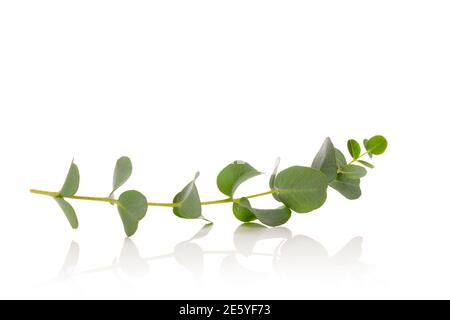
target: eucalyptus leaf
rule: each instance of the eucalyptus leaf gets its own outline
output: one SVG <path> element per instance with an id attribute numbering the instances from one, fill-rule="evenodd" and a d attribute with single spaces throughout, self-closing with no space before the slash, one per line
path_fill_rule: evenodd
<path id="1" fill-rule="evenodd" d="M 196 173 L 195 177 L 190 183 L 185 186 L 185 188 L 174 197 L 173 202 L 177 206 L 172 209 L 175 215 L 181 218 L 190 219 L 195 219 L 201 217 L 201 211 L 202 211 L 200 198 L 196 187 L 195 182 L 199 175 L 199 173 Z"/>
<path id="2" fill-rule="evenodd" d="M 370 158 L 373 158 L 373 154 L 369 151 L 368 150 L 368 145 L 367 145 L 369 140 L 368 139 L 364 139 L 363 143 L 366 150 Z"/>
<path id="3" fill-rule="evenodd" d="M 269 182 L 269 186 L 271 190 L 274 190 L 275 179 L 278 172 L 278 170 L 280 163 L 280 158 L 278 157 L 275 162 L 274 169 L 270 178 Z M 271 195 L 273 196 L 275 200 L 280 201 L 278 194 L 274 193 Z"/>
<path id="4" fill-rule="evenodd" d="M 347 142 L 347 144 L 348 150 L 353 159 L 356 159 L 360 157 L 361 153 L 361 147 L 359 143 L 356 140 L 352 139 Z"/>
<path id="5" fill-rule="evenodd" d="M 252 210 L 240 204 L 241 203 L 234 202 L 232 207 L 234 216 L 239 220 L 243 222 L 249 222 L 253 221 L 257 219 L 255 215 L 252 211 Z"/>
<path id="6" fill-rule="evenodd" d="M 312 167 L 321 171 L 327 176 L 329 182 L 333 181 L 336 177 L 337 173 L 337 167 L 336 160 L 335 149 L 332 142 L 328 136 L 325 140 L 315 158 L 312 163 Z"/>
<path id="7" fill-rule="evenodd" d="M 350 179 L 345 176 L 346 175 L 338 174 L 337 179 L 330 183 L 330 187 L 331 187 L 340 193 L 346 198 L 352 200 L 358 199 L 361 196 L 360 181 L 359 179 Z"/>
<path id="8" fill-rule="evenodd" d="M 124 157 L 119 158 L 116 162 L 113 178 L 113 188 L 111 192 L 110 196 L 128 180 L 132 173 L 132 165 L 131 161 L 128 157 L 122 156 Z"/>
<path id="9" fill-rule="evenodd" d="M 347 165 L 347 161 L 344 154 L 338 149 L 336 147 L 335 149 L 336 163 L 339 169 Z"/>
<path id="10" fill-rule="evenodd" d="M 384 153 L 388 145 L 388 143 L 386 139 L 382 136 L 381 135 L 377 135 L 368 140 L 367 145 L 367 151 L 368 151 L 375 155 L 380 155 Z"/>
<path id="11" fill-rule="evenodd" d="M 242 161 L 234 161 L 222 170 L 217 177 L 217 185 L 220 191 L 229 197 L 233 197 L 234 192 L 240 184 L 253 177 L 260 175 L 261 173 L 247 163 Z"/>
<path id="12" fill-rule="evenodd" d="M 290 219 L 291 215 L 291 210 L 285 206 L 273 209 L 259 209 L 253 208 L 247 198 L 241 198 L 238 205 L 247 209 L 254 214 L 255 217 L 262 223 L 269 226 L 273 227 L 281 225 L 286 223 Z"/>
<path id="13" fill-rule="evenodd" d="M 328 181 L 327 176 L 320 171 L 312 168 L 297 166 L 293 166 L 282 171 L 276 176 L 274 186 L 277 191 L 278 197 L 282 203 L 294 211 L 300 213 L 306 213 L 315 210 L 323 205 L 327 197 L 327 192 Z"/>
<path id="14" fill-rule="evenodd" d="M 60 197 L 54 197 L 55 200 L 63 211 L 72 228 L 77 229 L 79 225 L 77 217 L 75 211 L 71 205 L 64 199 Z"/>
<path id="15" fill-rule="evenodd" d="M 78 189 L 80 180 L 79 171 L 77 165 L 72 161 L 67 175 L 64 183 L 59 193 L 60 197 L 67 197 L 75 195 Z"/>
<path id="16" fill-rule="evenodd" d="M 376 167 L 372 164 L 366 161 L 362 160 L 358 160 L 359 163 L 367 167 L 372 169 Z"/>
<path id="17" fill-rule="evenodd" d="M 122 193 L 119 198 L 117 202 L 117 206 L 120 216 L 122 220 L 125 232 L 128 237 L 132 236 L 136 232 L 140 220 L 143 219 L 146 214 L 148 206 L 147 201 L 145 196 L 139 192 L 135 190 L 130 190 Z"/>
<path id="18" fill-rule="evenodd" d="M 367 174 L 367 170 L 363 167 L 355 165 L 348 165 L 340 169 L 340 173 L 349 179 L 359 179 L 363 177 Z"/>

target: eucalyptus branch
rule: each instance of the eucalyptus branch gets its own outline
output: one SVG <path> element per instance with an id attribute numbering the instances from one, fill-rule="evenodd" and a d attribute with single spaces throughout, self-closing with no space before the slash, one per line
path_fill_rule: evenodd
<path id="1" fill-rule="evenodd" d="M 110 197 L 81 196 L 69 196 L 63 197 L 69 199 L 82 200 L 103 202 L 107 202 L 113 204 L 117 204 L 118 200 Z M 215 200 L 200 202 L 201 206 L 221 204 L 235 202 L 239 203 L 240 199 L 225 198 L 223 199 Z M 60 193 L 58 192 L 42 190 L 34 189 L 30 189 L 31 193 L 53 197 L 59 197 Z M 151 202 L 147 202 L 147 206 L 152 207 L 170 207 L 172 208 L 180 206 L 178 203 L 165 203 Z M 271 190 L 265 192 L 251 195 L 244 197 L 248 199 L 260 197 L 278 192 L 278 190 Z"/>
<path id="2" fill-rule="evenodd" d="M 176 216 L 186 219 L 207 219 L 202 216 L 202 206 L 231 203 L 233 211 L 236 218 L 244 222 L 258 220 L 262 223 L 269 226 L 277 226 L 285 223 L 290 219 L 292 211 L 299 213 L 308 213 L 321 207 L 326 200 L 328 186 L 336 190 L 348 199 L 356 199 L 361 196 L 360 179 L 366 175 L 368 171 L 363 167 L 374 168 L 373 164 L 361 159 L 366 155 L 370 156 L 383 154 L 387 147 L 387 140 L 382 136 L 375 136 L 370 139 L 364 141 L 365 152 L 361 154 L 361 145 L 355 140 L 348 140 L 347 147 L 352 158 L 348 163 L 343 153 L 334 147 L 330 138 L 326 139 L 312 163 L 311 167 L 297 166 L 290 167 L 278 173 L 279 159 L 269 182 L 270 191 L 250 195 L 245 197 L 235 198 L 234 194 L 239 185 L 251 178 L 262 174 L 246 162 L 240 161 L 234 161 L 223 169 L 217 176 L 217 187 L 227 198 L 209 201 L 201 201 L 196 185 L 199 173 L 176 195 L 171 203 L 149 202 L 141 192 L 134 190 L 124 191 L 118 198 L 114 198 L 114 193 L 130 178 L 132 171 L 132 163 L 128 157 L 122 157 L 117 160 L 114 171 L 112 189 L 108 197 L 84 196 L 76 195 L 79 187 L 80 176 L 77 165 L 72 161 L 65 181 L 60 191 L 50 191 L 31 189 L 31 193 L 52 197 L 58 203 L 73 229 L 78 228 L 78 219 L 74 209 L 66 199 L 104 202 L 116 205 L 124 227 L 125 232 L 129 237 L 136 232 L 139 223 L 145 216 L 149 207 L 170 207 Z M 270 195 L 283 206 L 273 209 L 257 209 L 252 206 L 249 199 Z M 355 165 L 356 162 L 364 166 Z"/>

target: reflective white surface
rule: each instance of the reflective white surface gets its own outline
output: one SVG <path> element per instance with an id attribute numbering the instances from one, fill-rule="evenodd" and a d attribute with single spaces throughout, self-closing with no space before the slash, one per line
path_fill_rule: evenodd
<path id="1" fill-rule="evenodd" d="M 78 265 L 80 254 L 80 245 L 73 240 L 70 245 L 58 276 L 54 281 L 66 281 L 68 278 L 98 273 L 110 272 L 118 272 L 131 277 L 144 277 L 151 272 L 151 266 L 167 259 L 177 263 L 191 273 L 192 278 L 201 283 L 204 275 L 205 260 L 217 255 L 222 259 L 218 267 L 221 277 L 230 282 L 252 282 L 262 281 L 272 273 L 284 278 L 301 280 L 314 277 L 332 279 L 367 271 L 367 266 L 360 261 L 361 254 L 362 237 L 356 237 L 351 240 L 335 255 L 330 256 L 325 248 L 318 242 L 311 238 L 301 235 L 292 235 L 291 231 L 284 227 L 268 228 L 256 223 L 250 223 L 239 226 L 234 233 L 234 247 L 229 250 L 205 250 L 197 243 L 196 239 L 205 236 L 213 224 L 205 225 L 200 231 L 203 235 L 196 235 L 190 239 L 179 243 L 175 246 L 172 252 L 162 255 L 143 257 L 135 243 L 129 238 L 124 239 L 123 245 L 118 255 L 110 265 L 80 271 Z M 264 271 L 253 270 L 243 265 L 239 260 L 243 258 L 249 260 L 254 258 L 265 261 L 268 266 L 270 261 L 271 265 Z M 278 243 L 272 252 L 255 252 L 255 247 L 259 242 L 268 239 L 278 239 Z"/>
<path id="2" fill-rule="evenodd" d="M 231 235 L 233 245 L 228 248 L 206 249 L 204 243 L 217 241 L 209 234 L 214 224 L 208 224 L 192 237 L 176 244 L 173 249 L 164 254 L 145 256 L 133 240 L 125 238 L 121 247 L 111 259 L 111 263 L 92 267 L 83 267 L 82 249 L 75 240 L 70 243 L 60 268 L 53 278 L 33 285 L 30 289 L 33 294 L 59 294 L 61 288 L 68 291 L 88 285 L 87 289 L 96 281 L 101 278 L 116 282 L 121 285 L 108 294 L 122 296 L 122 287 L 137 286 L 141 291 L 147 285 L 151 286 L 151 291 L 158 292 L 158 287 L 154 287 L 150 284 L 156 279 L 167 281 L 165 285 L 175 291 L 173 296 L 177 296 L 176 290 L 186 291 L 188 288 L 179 287 L 173 283 L 182 273 L 184 283 L 188 283 L 193 296 L 221 296 L 222 287 L 229 291 L 230 286 L 240 290 L 247 287 L 269 287 L 277 282 L 289 283 L 305 290 L 305 286 L 318 285 L 335 286 L 344 281 L 361 281 L 370 271 L 369 266 L 361 260 L 363 237 L 352 238 L 334 254 L 330 254 L 322 244 L 312 238 L 299 234 L 294 234 L 287 227 L 268 228 L 256 223 L 239 225 Z M 212 274 L 215 274 L 214 291 L 210 292 L 212 285 L 208 283 Z M 174 269 L 173 273 L 166 272 L 166 268 Z M 266 293 L 275 298 L 278 294 Z M 241 295 L 236 291 L 236 296 Z"/>
<path id="3" fill-rule="evenodd" d="M 0 298 L 290 298 L 450 298 L 450 225 L 448 149 L 450 92 L 450 1 L 233 1 L 55 1 L 0 1 Z M 72 230 L 54 200 L 28 193 L 30 187 L 57 191 L 60 187 L 73 157 L 81 172 L 80 195 L 105 196 L 110 192 L 115 159 L 126 154 L 133 160 L 133 176 L 116 194 L 131 188 L 142 191 L 150 201 L 171 201 L 197 170 L 202 173 L 196 183 L 203 201 L 223 198 L 215 183 L 217 173 L 232 160 L 243 160 L 265 173 L 272 172 L 274 159 L 281 157 L 280 170 L 293 165 L 310 165 L 325 137 L 330 136 L 336 146 L 344 151 L 348 138 L 361 139 L 383 133 L 390 141 L 386 154 L 372 160 L 376 166 L 362 181 L 362 198 L 350 202 L 330 189 L 325 206 L 310 214 L 294 214 L 287 225 L 274 229 L 241 227 L 228 205 L 204 207 L 202 214 L 215 224 L 205 236 L 193 239 L 203 222 L 177 219 L 168 208 L 150 208 L 133 239 L 125 239 L 117 209 L 107 204 L 72 201 L 80 222 L 79 230 Z M 268 174 L 251 179 L 237 189 L 237 197 L 268 190 Z M 279 205 L 270 196 L 252 201 L 254 207 L 269 208 Z"/>

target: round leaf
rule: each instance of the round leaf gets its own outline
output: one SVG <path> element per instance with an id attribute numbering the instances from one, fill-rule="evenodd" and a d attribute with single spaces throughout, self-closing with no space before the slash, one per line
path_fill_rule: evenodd
<path id="1" fill-rule="evenodd" d="M 336 163 L 339 169 L 347 165 L 347 161 L 344 154 L 338 149 L 336 147 L 335 149 Z"/>
<path id="2" fill-rule="evenodd" d="M 217 178 L 217 185 L 220 191 L 226 195 L 232 197 L 235 191 L 240 184 L 251 178 L 261 174 L 261 173 L 247 163 L 242 161 L 234 161 L 234 162 L 225 167 L 219 174 Z"/>
<path id="3" fill-rule="evenodd" d="M 352 139 L 350 140 L 349 140 L 347 144 L 348 150 L 353 159 L 358 159 L 361 154 L 361 147 L 357 141 Z"/>
<path id="4" fill-rule="evenodd" d="M 123 223 L 124 229 L 127 236 L 131 236 L 136 232 L 140 220 L 143 219 L 146 214 L 148 206 L 147 201 L 144 195 L 137 191 L 133 190 L 129 190 L 122 193 L 119 198 L 117 204 L 118 210 Z"/>
<path id="5" fill-rule="evenodd" d="M 245 207 L 238 203 L 234 202 L 233 205 L 233 212 L 236 218 L 241 221 L 244 222 L 248 222 L 256 220 L 256 217 L 253 212 L 249 209 Z"/>
<path id="6" fill-rule="evenodd" d="M 174 197 L 173 202 L 177 206 L 173 208 L 174 214 L 181 218 L 190 219 L 195 219 L 201 217 L 201 203 L 197 188 L 196 187 L 195 182 L 199 175 L 199 173 L 197 173 L 193 181 L 192 181 L 180 192 Z"/>
<path id="7" fill-rule="evenodd" d="M 340 169 L 340 173 L 349 179 L 359 179 L 363 177 L 367 174 L 367 170 L 363 167 L 355 165 L 348 165 Z"/>
<path id="8" fill-rule="evenodd" d="M 312 163 L 312 167 L 321 171 L 327 176 L 329 182 L 333 181 L 336 177 L 337 173 L 337 167 L 336 160 L 335 149 L 330 138 L 326 138 L 315 158 Z"/>
<path id="9" fill-rule="evenodd" d="M 330 183 L 330 187 L 331 187 L 340 193 L 346 198 L 352 200 L 357 199 L 361 196 L 360 181 L 359 179 L 350 179 L 342 174 L 338 174 L 337 179 Z"/>
<path id="10" fill-rule="evenodd" d="M 75 212 L 73 208 L 67 201 L 60 197 L 56 197 L 54 198 L 63 211 L 72 228 L 77 229 L 79 225 L 77 217 Z"/>
<path id="11" fill-rule="evenodd" d="M 80 179 L 79 172 L 78 168 L 74 162 L 72 162 L 67 175 L 64 183 L 60 191 L 60 196 L 65 197 L 71 196 L 75 195 L 78 189 Z"/>
<path id="12" fill-rule="evenodd" d="M 266 225 L 274 227 L 284 224 L 290 219 L 291 213 L 290 209 L 284 206 L 274 209 L 259 209 L 253 208 L 247 198 L 241 198 L 239 204 L 240 206 L 245 208 L 249 210 L 260 222 Z"/>
<path id="13" fill-rule="evenodd" d="M 111 195 L 127 181 L 131 175 L 132 171 L 132 165 L 131 160 L 127 157 L 123 157 L 119 158 L 116 163 L 113 178 L 113 189 L 111 193 Z"/>
<path id="14" fill-rule="evenodd" d="M 327 193 L 328 179 L 321 171 L 307 167 L 293 166 L 282 171 L 276 176 L 274 185 L 280 200 L 283 203 L 289 208 L 298 213 L 306 213 L 315 210 L 323 205 L 327 197 Z"/>
<path id="15" fill-rule="evenodd" d="M 373 154 L 369 151 L 368 152 L 368 148 L 367 144 L 369 140 L 368 139 L 364 139 L 363 144 L 364 142 L 364 146 L 366 150 L 367 151 L 370 158 L 373 158 Z"/>
<path id="16" fill-rule="evenodd" d="M 375 155 L 380 155 L 384 153 L 388 145 L 388 143 L 386 139 L 382 136 L 381 135 L 377 135 L 368 140 L 367 145 L 367 151 Z"/>

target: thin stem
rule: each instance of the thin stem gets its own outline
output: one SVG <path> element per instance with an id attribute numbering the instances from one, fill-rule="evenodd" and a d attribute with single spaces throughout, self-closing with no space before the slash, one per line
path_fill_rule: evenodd
<path id="1" fill-rule="evenodd" d="M 279 192 L 285 192 L 282 190 L 271 190 L 266 192 L 265 192 L 252 195 L 245 197 L 248 199 L 255 198 L 267 195 L 273 194 Z"/>
<path id="2" fill-rule="evenodd" d="M 114 204 L 118 203 L 118 199 L 112 199 L 114 198 L 104 197 L 78 196 L 66 196 L 62 198 L 81 200 L 94 201 L 106 202 Z M 224 199 L 201 202 L 201 205 L 212 205 L 217 204 L 230 203 L 234 201 L 239 202 L 239 199 L 226 198 Z M 30 192 L 36 194 L 48 196 L 53 197 L 59 197 L 61 196 L 59 192 L 55 192 L 33 189 L 31 189 Z M 148 206 L 163 207 L 177 207 L 180 205 L 176 203 L 168 203 L 148 202 Z M 253 198 L 259 197 L 272 194 L 276 192 L 280 192 L 283 190 L 272 190 L 268 191 L 247 196 L 248 199 Z"/>
<path id="3" fill-rule="evenodd" d="M 178 207 L 178 204 L 170 203 L 165 203 L 151 202 L 147 202 L 148 206 L 165 207 Z"/>
<path id="4" fill-rule="evenodd" d="M 201 202 L 201 205 L 211 205 L 218 204 L 229 203 L 235 201 L 235 202 L 239 202 L 239 199 L 227 198 L 226 199 L 216 200 L 211 201 Z M 272 194 L 279 191 L 280 190 L 272 190 L 265 192 L 246 196 L 246 198 L 250 199 Z"/>
<path id="5" fill-rule="evenodd" d="M 356 162 L 369 153 L 367 150 L 366 152 L 365 152 L 362 154 L 356 159 L 354 159 L 347 164 L 350 165 Z"/>
<path id="6" fill-rule="evenodd" d="M 216 200 L 201 202 L 201 205 L 209 205 L 220 204 L 233 202 L 233 199 L 231 198 L 228 198 L 224 199 Z"/>
<path id="7" fill-rule="evenodd" d="M 77 196 L 73 195 L 75 196 L 65 196 L 62 198 L 74 199 L 79 200 L 96 201 L 112 203 L 117 203 L 117 200 L 112 198 L 105 197 L 101 197 L 81 196 Z M 59 197 L 61 196 L 59 192 L 53 192 L 41 190 L 31 189 L 30 192 L 36 194 L 44 195 L 54 197 Z"/>

